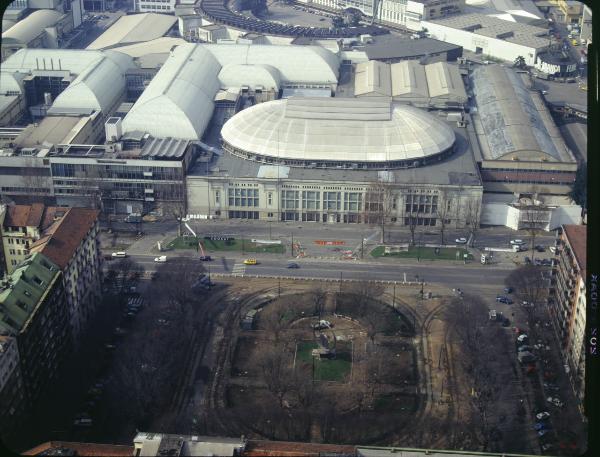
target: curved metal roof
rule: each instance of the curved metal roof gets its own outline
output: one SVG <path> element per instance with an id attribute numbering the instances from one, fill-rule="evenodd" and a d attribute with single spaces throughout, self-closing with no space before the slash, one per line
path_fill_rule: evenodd
<path id="1" fill-rule="evenodd" d="M 512 153 L 521 152 L 528 155 L 532 152 L 539 153 L 541 157 L 556 161 L 561 161 L 561 155 L 552 140 L 550 134 L 545 126 L 529 92 L 518 75 L 508 68 L 498 65 L 480 66 L 473 71 L 470 76 L 477 107 L 477 114 L 480 119 L 489 147 L 491 159 L 500 159 Z"/>
<path id="2" fill-rule="evenodd" d="M 246 86 L 253 88 L 257 86 L 261 86 L 266 89 L 272 89 L 279 90 L 281 77 L 278 70 L 271 65 L 257 64 L 259 65 L 237 64 L 230 64 L 223 67 L 219 73 L 218 77 L 222 85 L 227 88 Z"/>
<path id="3" fill-rule="evenodd" d="M 356 162 L 385 162 L 421 159 L 441 153 L 452 147 L 455 141 L 455 134 L 449 126 L 426 112 L 412 107 L 358 98 L 293 98 L 262 103 L 242 111 L 230 119 L 223 127 L 221 133 L 224 142 L 236 149 L 250 153 L 282 159 L 315 162 L 322 160 Z"/>
<path id="4" fill-rule="evenodd" d="M 205 47 L 191 44 L 187 44 L 176 47 L 160 70 L 123 120 L 123 131 L 128 132 L 136 130 L 147 132 L 156 137 L 171 137 L 181 139 L 200 139 L 211 118 L 214 106 L 213 99 L 220 87 L 217 77 L 221 67 L 217 61 Z"/>
<path id="5" fill-rule="evenodd" d="M 28 43 L 40 34 L 45 28 L 56 24 L 63 15 L 63 14 L 54 10 L 43 9 L 35 11 L 2 33 L 2 37 L 3 41 L 8 40 L 13 40 L 20 43 Z"/>

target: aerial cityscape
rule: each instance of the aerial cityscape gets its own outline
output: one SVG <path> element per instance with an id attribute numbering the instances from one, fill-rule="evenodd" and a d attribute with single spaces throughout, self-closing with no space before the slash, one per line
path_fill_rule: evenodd
<path id="1" fill-rule="evenodd" d="M 306 456 L 348 457 L 526 455 L 580 456 L 591 444 L 589 364 L 589 295 L 595 311 L 597 293 L 587 254 L 588 49 L 592 42 L 592 7 L 576 0 L 14 0 L 3 10 L 0 78 L 0 444 L 17 454 L 47 456 Z"/>

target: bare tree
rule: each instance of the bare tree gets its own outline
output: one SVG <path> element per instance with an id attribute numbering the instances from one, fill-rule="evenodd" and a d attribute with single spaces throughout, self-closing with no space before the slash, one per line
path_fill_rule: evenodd
<path id="1" fill-rule="evenodd" d="M 290 354 L 285 345 L 281 345 L 277 344 L 263 349 L 258 359 L 257 363 L 261 371 L 262 377 L 269 391 L 277 398 L 280 408 L 284 408 L 284 401 L 286 396 L 297 384 L 290 363 Z"/>
<path id="2" fill-rule="evenodd" d="M 475 235 L 480 226 L 481 208 L 481 203 L 479 199 L 469 199 L 466 205 L 465 212 L 466 224 L 469 228 L 470 247 L 474 245 Z"/>
<path id="3" fill-rule="evenodd" d="M 413 246 L 415 245 L 415 234 L 417 223 L 417 217 L 415 213 L 414 214 L 415 209 L 412 203 L 405 201 L 403 208 L 403 223 L 409 230 L 411 238 L 410 244 Z"/>
<path id="4" fill-rule="evenodd" d="M 311 292 L 312 299 L 314 306 L 314 314 L 318 315 L 319 320 L 321 319 L 324 312 L 325 305 L 327 296 L 327 292 L 319 286 L 316 286 Z"/>
<path id="5" fill-rule="evenodd" d="M 276 345 L 280 340 L 281 332 L 287 328 L 289 320 L 289 311 L 285 308 L 281 302 L 273 302 L 264 308 L 260 314 L 260 321 L 268 332 L 273 335 Z"/>
<path id="6" fill-rule="evenodd" d="M 184 201 L 173 202 L 169 204 L 163 209 L 166 216 L 171 218 L 177 221 L 178 227 L 178 236 L 182 236 L 182 231 L 183 219 L 186 215 L 186 207 Z"/>
<path id="7" fill-rule="evenodd" d="M 530 327 L 532 330 L 534 327 L 535 316 L 537 307 L 545 300 L 548 292 L 547 287 L 542 277 L 543 267 L 532 265 L 524 265 L 512 271 L 505 281 L 506 285 L 513 288 L 516 297 L 520 300 L 528 302 L 527 310 Z"/>
<path id="8" fill-rule="evenodd" d="M 154 288 L 157 294 L 164 296 L 169 302 L 179 307 L 183 311 L 190 308 L 194 313 L 199 311 L 201 307 L 201 299 L 198 292 L 203 289 L 199 286 L 198 282 L 204 274 L 204 267 L 201 261 L 197 258 L 185 257 L 174 257 L 166 263 L 161 265 L 157 270 L 156 274 L 157 278 L 154 283 Z"/>
<path id="9" fill-rule="evenodd" d="M 535 241 L 539 233 L 543 231 L 548 224 L 550 217 L 550 210 L 545 205 L 533 203 L 521 206 L 521 211 L 522 217 L 520 223 L 522 229 L 526 230 L 530 237 L 531 248 L 532 252 L 532 260 L 534 259 L 535 253 Z"/>
<path id="10" fill-rule="evenodd" d="M 385 233 L 386 228 L 395 210 L 396 195 L 393 189 L 393 183 L 378 181 L 372 183 L 367 190 L 365 194 L 365 210 L 364 219 L 367 223 L 380 225 L 381 233 L 380 243 L 385 243 L 386 238 Z"/>
<path id="11" fill-rule="evenodd" d="M 441 245 L 445 244 L 445 235 L 446 229 L 448 225 L 451 221 L 452 207 L 455 203 L 446 190 L 441 190 L 439 196 L 439 201 L 437 209 L 437 214 L 439 221 L 439 227 L 441 239 Z"/>

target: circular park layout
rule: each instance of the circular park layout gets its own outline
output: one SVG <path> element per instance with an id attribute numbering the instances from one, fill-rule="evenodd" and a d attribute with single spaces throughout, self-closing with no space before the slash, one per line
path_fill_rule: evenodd
<path id="1" fill-rule="evenodd" d="M 236 423 L 240 432 L 280 440 L 336 442 L 343 443 L 376 443 L 412 420 L 423 404 L 418 383 L 417 353 L 413 344 L 415 334 L 413 321 L 382 301 L 383 289 L 371 283 L 357 283 L 341 292 L 316 287 L 302 292 L 276 293 L 248 310 L 237 339 L 231 342 L 233 350 L 230 374 L 223 379 L 226 383 L 224 412 L 228 419 Z"/>

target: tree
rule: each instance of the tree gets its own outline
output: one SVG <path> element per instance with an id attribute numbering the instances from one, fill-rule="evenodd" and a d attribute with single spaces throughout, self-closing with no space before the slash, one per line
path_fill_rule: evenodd
<path id="1" fill-rule="evenodd" d="M 181 201 L 179 202 L 174 202 L 170 204 L 164 208 L 165 215 L 173 219 L 177 222 L 178 226 L 178 236 L 182 236 L 182 231 L 183 219 L 186 215 L 186 209 L 185 202 Z"/>
<path id="2" fill-rule="evenodd" d="M 527 309 L 533 309 L 535 305 L 541 303 L 547 294 L 547 289 L 542 277 L 543 268 L 535 265 L 524 265 L 512 271 L 505 281 L 506 286 L 514 288 L 515 297 L 534 305 Z"/>
<path id="3" fill-rule="evenodd" d="M 549 223 L 551 212 L 549 208 L 538 202 L 532 201 L 531 203 L 527 203 L 520 205 L 520 227 L 529 233 L 532 252 L 532 260 L 534 259 L 535 253 L 535 241 L 539 233 L 545 230 Z"/>
<path id="4" fill-rule="evenodd" d="M 321 320 L 324 310 L 327 297 L 327 292 L 317 285 L 311 292 L 312 299 L 314 306 L 314 314 L 318 315 L 319 320 Z"/>
<path id="5" fill-rule="evenodd" d="M 445 245 L 445 234 L 447 226 L 451 221 L 450 215 L 451 215 L 453 203 L 453 200 L 447 190 L 441 190 L 439 194 L 439 199 L 437 209 L 437 214 L 439 221 L 439 227 L 441 240 L 440 244 Z"/>
<path id="6" fill-rule="evenodd" d="M 524 57 L 520 55 L 516 57 L 514 61 L 513 66 L 514 67 L 521 69 L 525 68 L 527 65 Z"/>
<path id="7" fill-rule="evenodd" d="M 201 261 L 197 258 L 185 257 L 174 257 L 167 263 L 161 264 L 156 273 L 156 279 L 153 283 L 153 289 L 156 295 L 164 299 L 167 304 L 175 306 L 179 311 L 187 313 L 186 315 L 193 316 L 200 312 L 202 299 L 198 292 L 198 282 L 204 274 L 204 267 Z"/>
<path id="8" fill-rule="evenodd" d="M 379 224 L 381 231 L 381 237 L 380 242 L 385 244 L 385 229 L 396 207 L 396 195 L 390 182 L 377 181 L 370 185 L 365 194 L 365 221 L 370 224 Z"/>
<path id="9" fill-rule="evenodd" d="M 469 229 L 470 241 L 470 246 L 473 246 L 475 239 L 475 235 L 480 226 L 481 208 L 481 203 L 479 199 L 469 199 L 466 205 L 465 212 L 466 225 L 467 225 Z"/>
<path id="10" fill-rule="evenodd" d="M 290 366 L 290 355 L 285 346 L 277 344 L 263 349 L 258 359 L 257 363 L 261 371 L 262 377 L 268 390 L 277 398 L 280 408 L 284 407 L 285 396 L 297 385 L 294 378 L 293 371 Z"/>
<path id="11" fill-rule="evenodd" d="M 289 320 L 288 315 L 288 310 L 283 306 L 281 302 L 272 302 L 261 311 L 260 316 L 260 321 L 268 332 L 274 336 L 275 344 L 279 343 L 281 332 L 288 327 L 287 326 Z"/>

